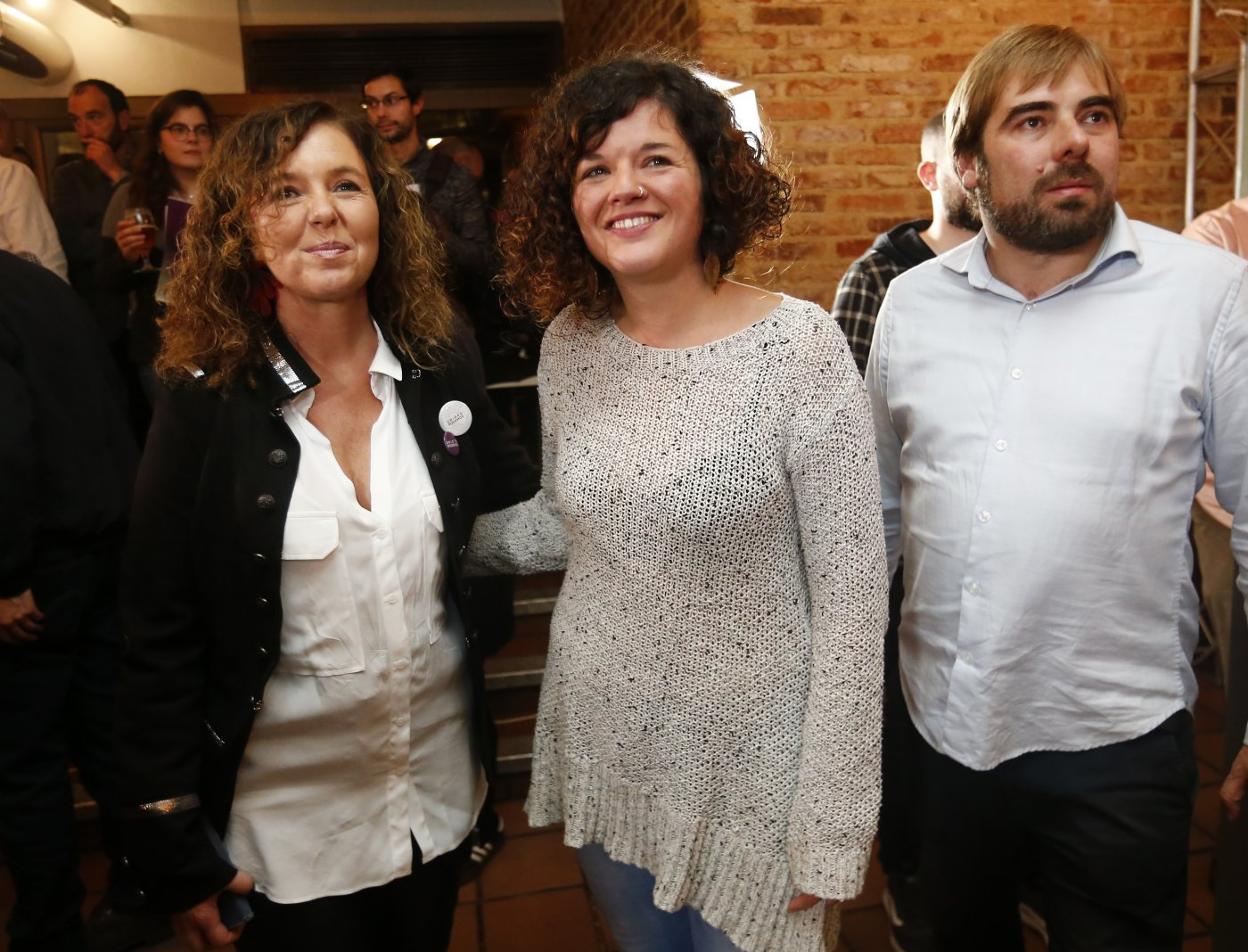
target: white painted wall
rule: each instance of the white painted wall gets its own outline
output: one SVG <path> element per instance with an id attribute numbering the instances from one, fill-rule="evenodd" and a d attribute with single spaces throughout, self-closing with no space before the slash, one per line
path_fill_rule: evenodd
<path id="1" fill-rule="evenodd" d="M 354 4 L 346 0 L 238 0 L 240 20 L 244 26 L 403 23 L 434 23 L 562 21 L 562 0 L 360 0 Z"/>
<path id="2" fill-rule="evenodd" d="M 130 96 L 161 95 L 175 88 L 192 87 L 209 94 L 244 92 L 238 0 L 114 0 L 132 17 L 130 27 L 120 27 L 71 0 L 5 0 L 40 21 L 66 40 L 74 53 L 74 65 L 65 81 L 46 87 L 0 69 L 0 98 L 63 98 L 75 81 L 92 76 L 110 80 Z"/>
<path id="3" fill-rule="evenodd" d="M 188 87 L 210 94 L 245 92 L 239 26 L 318 25 L 387 23 L 505 22 L 562 21 L 562 0 L 300 0 L 113 0 L 132 17 L 130 27 L 120 27 L 71 0 L 4 0 L 48 26 L 68 43 L 74 54 L 74 66 L 62 82 L 44 86 L 0 69 L 0 98 L 63 98 L 75 81 L 92 76 L 109 80 L 131 96 L 159 96 L 175 88 Z"/>

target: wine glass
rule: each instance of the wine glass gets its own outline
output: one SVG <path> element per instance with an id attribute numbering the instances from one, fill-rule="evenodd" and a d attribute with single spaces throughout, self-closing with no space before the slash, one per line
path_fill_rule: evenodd
<path id="1" fill-rule="evenodd" d="M 142 265 L 137 272 L 155 272 L 159 270 L 151 263 L 150 254 L 154 247 L 157 228 L 154 215 L 150 209 L 145 207 L 131 207 L 124 210 L 123 217 L 131 221 L 142 229 L 145 234 L 145 244 Z"/>

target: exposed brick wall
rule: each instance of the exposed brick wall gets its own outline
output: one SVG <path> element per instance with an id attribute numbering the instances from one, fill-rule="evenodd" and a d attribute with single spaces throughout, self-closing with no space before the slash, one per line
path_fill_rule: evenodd
<path id="1" fill-rule="evenodd" d="M 1029 21 L 1071 25 L 1103 44 L 1122 77 L 1129 95 L 1120 198 L 1130 215 L 1170 228 L 1182 226 L 1189 0 L 976 0 L 971 4 L 934 0 L 748 0 L 634 0 L 564 0 L 569 50 L 585 49 L 595 32 L 617 43 L 631 39 L 673 42 L 699 55 L 711 69 L 754 87 L 781 155 L 787 157 L 796 180 L 795 209 L 782 244 L 768 259 L 743 270 L 748 275 L 829 305 L 843 268 L 880 232 L 899 220 L 931 213 L 927 195 L 914 178 L 919 133 L 925 118 L 940 109 L 971 55 L 1005 27 Z M 1215 156 L 1203 167 L 1197 209 L 1208 208 L 1231 197 L 1231 167 L 1225 157 Z M 1231 32 L 1206 13 L 1203 43 L 1206 61 L 1228 59 L 1235 52 Z M 662 33 L 660 7 L 669 13 L 680 6 L 683 25 L 697 20 L 694 41 Z M 1234 87 L 1221 87 L 1201 94 L 1208 115 L 1233 113 Z M 764 277 L 766 266 L 775 266 L 780 274 Z"/>
<path id="2" fill-rule="evenodd" d="M 569 65 L 600 53 L 627 45 L 666 44 L 692 53 L 696 45 L 698 0 L 564 0 L 565 44 Z"/>

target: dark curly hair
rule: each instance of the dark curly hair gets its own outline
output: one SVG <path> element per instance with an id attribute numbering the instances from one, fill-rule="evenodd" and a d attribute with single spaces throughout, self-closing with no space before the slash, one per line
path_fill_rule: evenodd
<path id="1" fill-rule="evenodd" d="M 366 286 L 371 315 L 403 354 L 426 367 L 440 364 L 454 329 L 451 306 L 444 290 L 445 259 L 441 244 L 420 210 L 418 197 L 408 188 L 410 177 L 394 163 L 386 146 L 361 114 L 345 114 L 323 101 L 292 103 L 251 113 L 226 131 L 199 178 L 199 197 L 181 234 L 176 274 L 169 286 L 169 307 L 161 323 L 162 346 L 155 369 L 168 380 L 182 379 L 191 368 L 203 370 L 209 387 L 221 388 L 264 365 L 263 342 L 274 317 L 259 314 L 254 301 L 269 272 L 257 264 L 253 213 L 274 199 L 285 160 L 314 126 L 325 124 L 343 130 L 361 155 L 379 211 L 378 259 Z"/>
<path id="2" fill-rule="evenodd" d="M 737 255 L 780 236 L 790 205 L 791 183 L 768 163 L 764 145 L 735 127 L 730 102 L 695 76 L 693 63 L 674 51 L 653 49 L 613 54 L 584 65 L 562 78 L 542 101 L 524 139 L 522 163 L 509 180 L 499 241 L 503 258 L 502 282 L 512 310 L 550 321 L 565 305 L 574 304 L 587 316 L 603 314 L 615 290 L 611 275 L 588 251 L 572 211 L 574 175 L 578 160 L 601 143 L 613 123 L 630 115 L 640 102 L 652 100 L 670 112 L 680 133 L 698 162 L 702 186 L 703 226 L 698 245 L 709 279 L 716 283 L 732 270 Z"/>

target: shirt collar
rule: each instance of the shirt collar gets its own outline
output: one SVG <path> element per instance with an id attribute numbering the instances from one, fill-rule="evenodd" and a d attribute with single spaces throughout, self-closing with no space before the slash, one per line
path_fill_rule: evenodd
<path id="1" fill-rule="evenodd" d="M 314 388 L 320 383 L 319 379 L 284 333 L 279 323 L 274 320 L 262 342 L 269 372 L 263 376 L 260 386 L 273 406 L 296 397 L 306 391 Z M 370 374 L 379 373 L 400 381 L 404 378 L 401 363 L 387 342 L 375 320 L 373 324 L 377 337 L 378 345 L 369 369 Z"/>
<path id="2" fill-rule="evenodd" d="M 1115 203 L 1113 216 L 1105 239 L 1089 264 L 1082 272 L 1062 282 L 1041 297 L 1047 298 L 1069 288 L 1093 280 L 1104 272 L 1107 277 L 1117 273 L 1118 268 L 1113 266 L 1119 263 L 1142 263 L 1142 253 L 1129 220 L 1120 205 Z M 1019 293 L 993 276 L 986 258 L 987 242 L 986 234 L 982 230 L 973 240 L 948 252 L 939 259 L 943 266 L 966 277 L 972 287 L 1014 297 Z"/>

